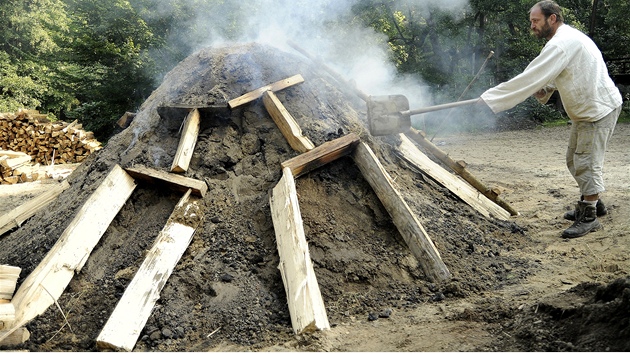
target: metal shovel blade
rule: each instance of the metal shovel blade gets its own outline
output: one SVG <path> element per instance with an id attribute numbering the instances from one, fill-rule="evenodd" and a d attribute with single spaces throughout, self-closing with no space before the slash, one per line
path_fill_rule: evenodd
<path id="1" fill-rule="evenodd" d="M 401 111 L 409 111 L 409 100 L 403 95 L 386 95 L 384 96 L 370 96 L 367 102 L 367 111 L 370 133 L 374 136 L 378 136 L 402 133 L 411 128 L 411 121 L 410 116 L 401 114 Z"/>

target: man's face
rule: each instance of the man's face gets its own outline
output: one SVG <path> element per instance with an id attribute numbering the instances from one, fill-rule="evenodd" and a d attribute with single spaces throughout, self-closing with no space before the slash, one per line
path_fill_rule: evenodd
<path id="1" fill-rule="evenodd" d="M 553 29 L 550 23 L 551 20 L 555 18 L 555 15 L 552 14 L 547 20 L 537 5 L 531 10 L 530 15 L 530 27 L 533 33 L 539 38 L 545 38 L 549 39 L 552 35 Z"/>

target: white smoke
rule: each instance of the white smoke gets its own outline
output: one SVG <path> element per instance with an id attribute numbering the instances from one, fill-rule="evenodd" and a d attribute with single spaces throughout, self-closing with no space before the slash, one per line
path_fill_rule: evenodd
<path id="1" fill-rule="evenodd" d="M 390 60 L 390 51 L 386 36 L 364 25 L 360 20 L 353 17 L 352 7 L 362 2 L 358 0 L 278 0 L 214 1 L 202 0 L 170 1 L 156 0 L 156 7 L 151 10 L 162 16 L 174 11 L 188 10 L 191 16 L 186 32 L 174 31 L 169 39 L 191 44 L 191 52 L 206 47 L 222 46 L 238 42 L 258 42 L 274 46 L 289 52 L 294 51 L 287 44 L 288 40 L 298 43 L 300 47 L 315 55 L 368 95 L 404 94 L 409 100 L 412 109 L 432 103 L 426 85 L 417 77 L 398 75 L 395 65 Z M 462 15 L 468 7 L 468 0 L 397 0 L 395 7 L 405 10 L 413 9 L 418 16 L 432 8 L 450 11 L 456 16 Z"/>

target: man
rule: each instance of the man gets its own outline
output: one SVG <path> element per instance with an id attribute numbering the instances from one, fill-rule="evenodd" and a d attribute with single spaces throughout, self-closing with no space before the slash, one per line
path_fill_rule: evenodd
<path id="1" fill-rule="evenodd" d="M 533 95 L 540 103 L 546 103 L 555 89 L 559 92 L 564 108 L 572 123 L 566 158 L 567 167 L 579 186 L 581 197 L 574 210 L 565 214 L 565 218 L 575 222 L 561 234 L 563 238 L 581 237 L 602 227 L 596 217 L 608 213 L 599 196 L 605 190 L 602 175 L 604 156 L 607 144 L 616 124 L 621 109 L 622 97 L 609 75 L 601 53 L 593 41 L 580 31 L 563 23 L 562 9 L 553 1 L 546 0 L 539 2 L 530 9 L 531 30 L 538 38 L 544 38 L 548 41 L 540 53 L 521 74 L 484 92 L 480 97 L 495 113 L 509 109 L 524 101 L 528 97 Z"/>

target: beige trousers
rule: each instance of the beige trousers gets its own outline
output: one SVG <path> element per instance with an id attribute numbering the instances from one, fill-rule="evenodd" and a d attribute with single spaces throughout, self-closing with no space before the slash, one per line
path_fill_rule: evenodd
<path id="1" fill-rule="evenodd" d="M 613 133 L 615 127 L 621 110 L 621 106 L 596 122 L 573 122 L 571 129 L 566 157 L 566 163 L 568 168 L 578 185 L 582 195 L 592 195 L 601 193 L 605 191 L 603 177 L 603 169 L 604 157 L 608 142 Z"/>

